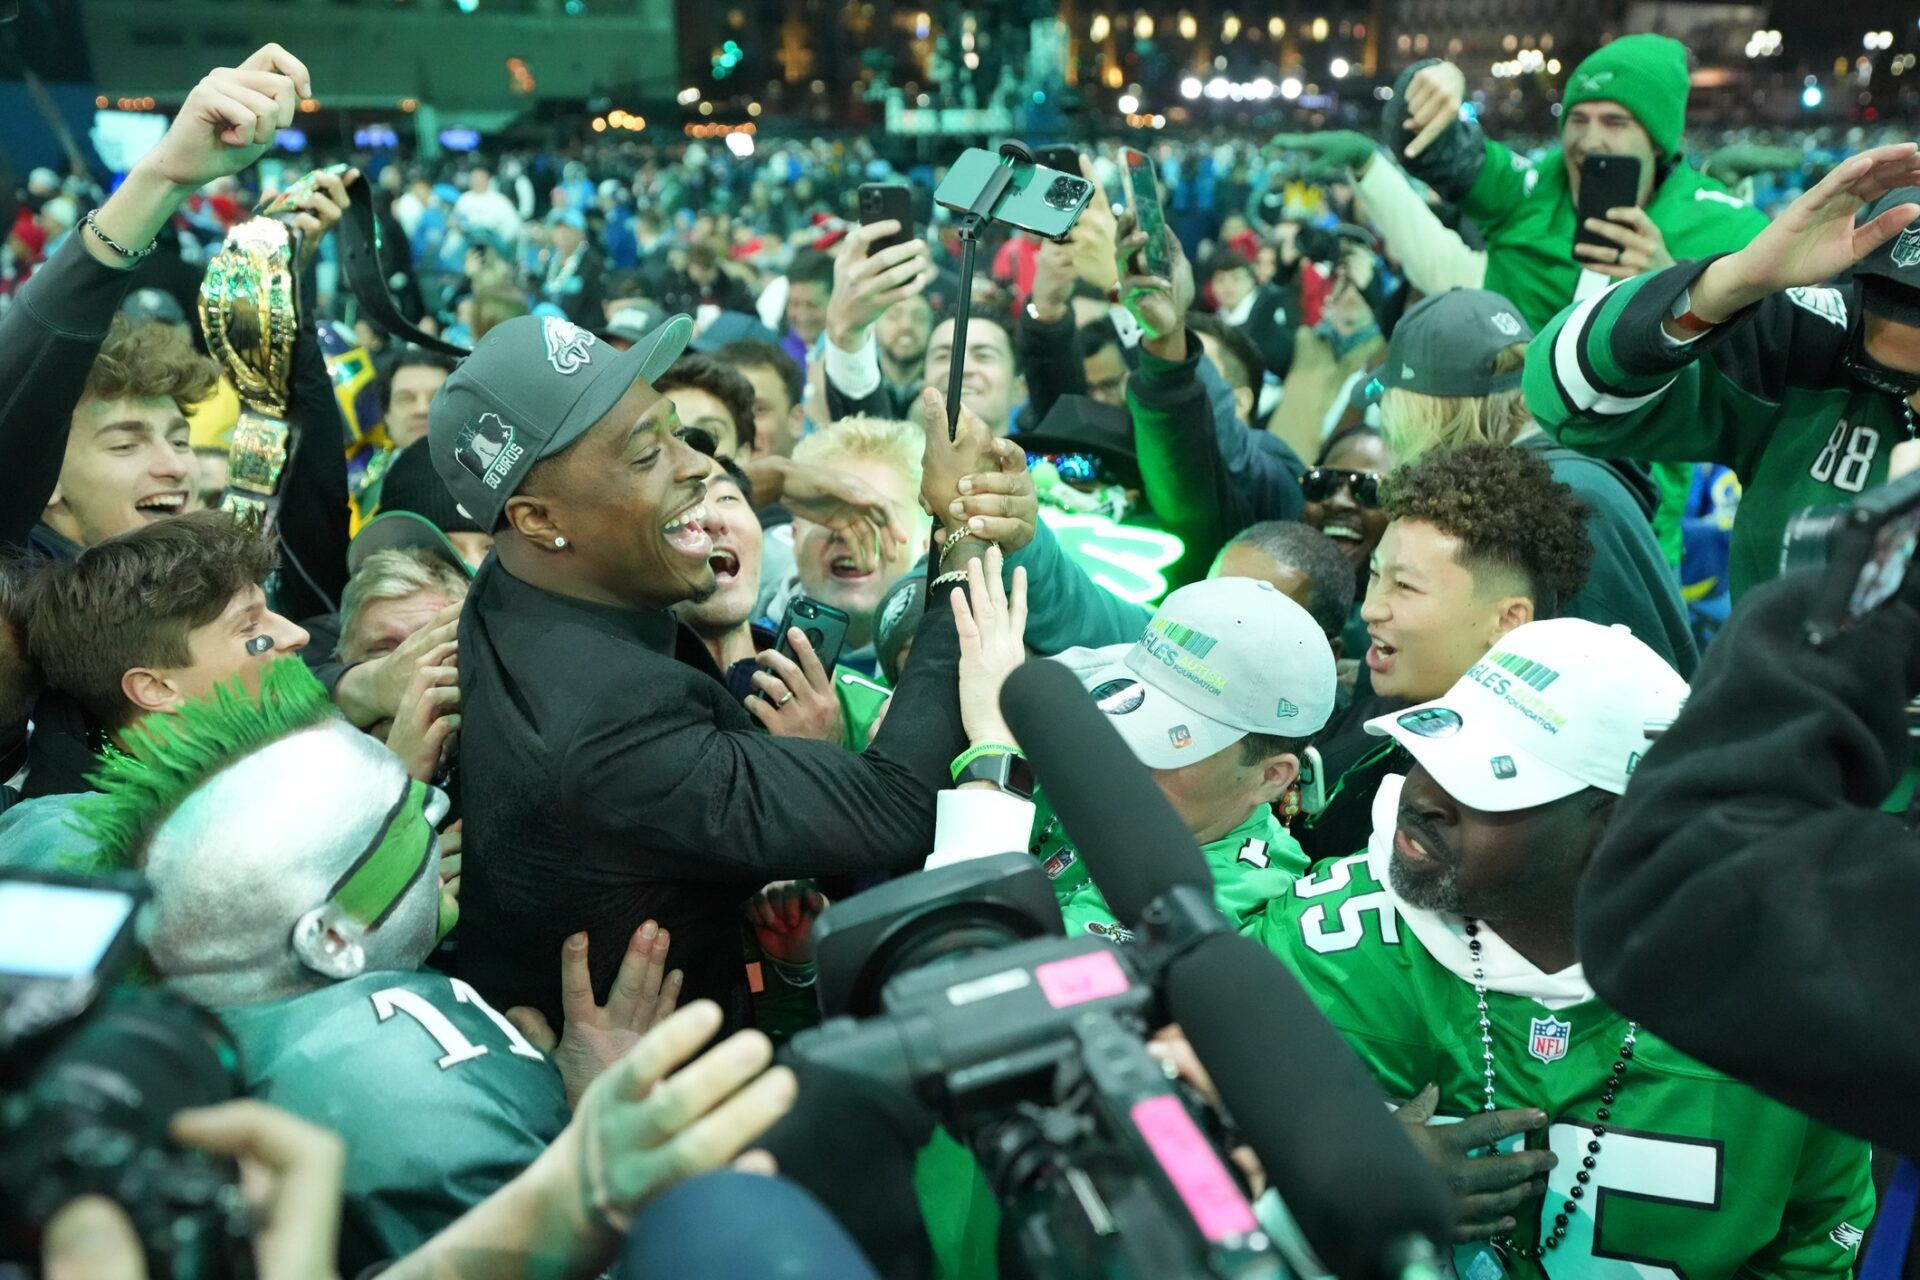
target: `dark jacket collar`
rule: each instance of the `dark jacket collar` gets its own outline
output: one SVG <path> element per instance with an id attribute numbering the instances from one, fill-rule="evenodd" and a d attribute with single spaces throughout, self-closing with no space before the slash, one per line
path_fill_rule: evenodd
<path id="1" fill-rule="evenodd" d="M 557 594 L 518 579 L 490 554 L 476 575 L 471 593 L 488 610 L 528 617 L 581 621 L 605 634 L 635 642 L 663 656 L 676 657 L 720 679 L 720 673 L 702 642 L 669 611 L 609 605 Z"/>

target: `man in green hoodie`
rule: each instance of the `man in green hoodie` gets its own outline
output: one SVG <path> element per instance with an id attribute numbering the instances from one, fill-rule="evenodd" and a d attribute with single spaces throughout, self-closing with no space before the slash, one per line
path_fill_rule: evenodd
<path id="1" fill-rule="evenodd" d="M 1435 60 L 1415 64 L 1401 75 L 1384 121 L 1387 144 L 1413 176 L 1426 182 L 1475 222 L 1488 244 L 1484 288 L 1512 300 L 1529 326 L 1539 332 L 1563 306 L 1596 295 L 1616 281 L 1743 247 L 1768 224 L 1764 215 L 1685 163 L 1680 150 L 1689 85 L 1686 47 L 1668 37 L 1638 33 L 1607 43 L 1582 62 L 1568 79 L 1562 103 L 1560 145 L 1535 163 L 1486 136 L 1476 123 L 1459 117 L 1467 86 L 1458 66 Z M 1641 160 L 1638 200 L 1587 224 L 1607 245 L 1575 245 L 1582 162 L 1588 155 L 1631 155 Z M 1669 463 L 1654 470 L 1663 493 L 1655 525 L 1669 563 L 1679 563 L 1680 525 L 1692 468 Z"/>

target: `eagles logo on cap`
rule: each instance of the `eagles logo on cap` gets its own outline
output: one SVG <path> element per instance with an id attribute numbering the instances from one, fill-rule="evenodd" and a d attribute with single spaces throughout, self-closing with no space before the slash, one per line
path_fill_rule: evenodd
<path id="1" fill-rule="evenodd" d="M 549 317 L 543 319 L 545 343 L 548 361 L 555 371 L 564 375 L 571 375 L 591 362 L 591 349 L 598 341 L 593 334 L 565 320 Z"/>

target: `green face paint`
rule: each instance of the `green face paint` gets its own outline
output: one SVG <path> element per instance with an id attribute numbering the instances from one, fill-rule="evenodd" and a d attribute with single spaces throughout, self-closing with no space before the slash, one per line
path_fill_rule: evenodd
<path id="1" fill-rule="evenodd" d="M 344 916 L 369 930 L 379 927 L 416 880 L 427 871 L 435 837 L 425 809 L 430 792 L 424 784 L 411 780 L 387 815 L 369 845 L 334 885 L 328 899 Z M 444 905 L 441 920 L 446 925 Z"/>

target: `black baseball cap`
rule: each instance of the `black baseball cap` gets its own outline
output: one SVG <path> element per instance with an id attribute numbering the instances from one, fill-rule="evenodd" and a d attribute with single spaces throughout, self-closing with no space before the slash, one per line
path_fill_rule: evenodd
<path id="1" fill-rule="evenodd" d="M 466 532 L 489 532 L 459 508 L 449 488 L 433 465 L 430 441 L 421 440 L 405 447 L 396 454 L 379 483 L 377 513 L 408 512 L 425 518 L 443 533 Z"/>
<path id="2" fill-rule="evenodd" d="M 1131 414 L 1128 408 L 1106 404 L 1083 395 L 1060 395 L 1039 424 L 1014 436 L 1015 442 L 1031 454 L 1090 454 L 1105 462 L 1122 485 L 1138 488 L 1142 483 Z"/>
<path id="3" fill-rule="evenodd" d="M 1852 275 L 1863 284 L 1862 308 L 1905 325 L 1920 327 L 1920 218 L 1917 218 L 1888 241 L 1870 253 L 1854 266 Z M 1858 217 L 1858 225 L 1864 225 L 1891 209 L 1907 203 L 1920 203 L 1920 186 L 1891 190 L 1867 207 Z"/>
<path id="4" fill-rule="evenodd" d="M 561 452 L 587 433 L 637 381 L 653 382 L 680 356 L 692 334 L 692 319 L 677 314 L 621 352 L 569 321 L 552 317 L 520 316 L 491 328 L 438 391 L 430 407 L 428 436 L 433 463 L 459 507 L 485 531 L 496 529 L 505 506 L 537 461 Z"/>
<path id="5" fill-rule="evenodd" d="M 1514 344 L 1529 342 L 1535 336 L 1515 306 L 1501 295 L 1480 289 L 1456 288 L 1426 298 L 1407 311 L 1394 328 L 1383 362 L 1367 390 L 1368 400 L 1377 400 L 1384 389 L 1397 388 L 1438 397 L 1481 397 L 1519 388 L 1524 372 L 1519 369 L 1496 375 L 1493 368 L 1500 353 Z"/>

